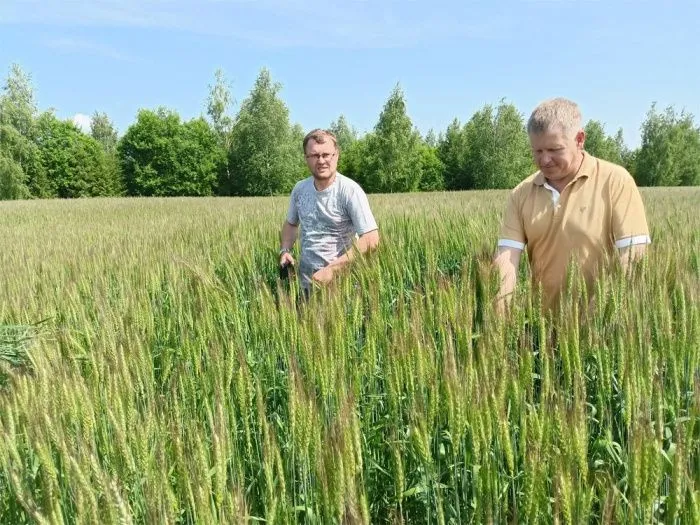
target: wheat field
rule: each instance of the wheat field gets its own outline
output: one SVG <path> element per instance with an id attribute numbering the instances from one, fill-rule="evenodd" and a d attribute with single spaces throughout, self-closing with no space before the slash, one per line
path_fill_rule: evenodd
<path id="1" fill-rule="evenodd" d="M 613 270 L 599 279 L 592 309 L 586 298 L 569 294 L 557 315 L 543 314 L 524 265 L 512 314 L 504 319 L 493 314 L 494 277 L 489 271 L 506 191 L 369 196 L 382 236 L 381 248 L 303 303 L 297 300 L 297 281 L 280 281 L 276 266 L 279 229 L 286 213 L 287 198 L 113 199 L 0 203 L 0 522 L 5 523 L 612 523 L 700 523 L 700 188 L 642 189 L 652 236 L 649 255 L 630 277 Z"/>

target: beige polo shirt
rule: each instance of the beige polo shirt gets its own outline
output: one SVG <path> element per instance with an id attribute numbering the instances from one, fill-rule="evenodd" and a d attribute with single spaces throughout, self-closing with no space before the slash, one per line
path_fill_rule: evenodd
<path id="1" fill-rule="evenodd" d="M 576 176 L 564 189 L 561 194 L 547 183 L 542 173 L 538 171 L 520 183 L 510 194 L 504 217 L 498 245 L 527 250 L 534 282 L 541 283 L 547 305 L 555 303 L 566 280 L 568 264 L 572 259 L 579 265 L 588 283 L 592 282 L 601 264 L 618 249 L 651 242 L 643 202 L 633 178 L 623 167 L 594 157 L 584 151 L 584 159 Z"/>

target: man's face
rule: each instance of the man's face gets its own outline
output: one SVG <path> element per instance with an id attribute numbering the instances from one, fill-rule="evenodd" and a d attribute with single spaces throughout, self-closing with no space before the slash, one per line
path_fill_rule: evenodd
<path id="1" fill-rule="evenodd" d="M 529 135 L 533 158 L 537 166 L 546 178 L 553 181 L 561 180 L 574 175 L 579 168 L 580 156 L 585 140 L 585 133 L 581 129 L 573 136 L 568 136 L 561 130 L 555 129 L 542 133 Z"/>
<path id="2" fill-rule="evenodd" d="M 308 167 L 314 178 L 321 180 L 330 179 L 335 173 L 337 168 L 338 158 L 338 152 L 332 140 L 327 140 L 323 143 L 318 143 L 312 139 L 307 143 L 305 155 Z"/>

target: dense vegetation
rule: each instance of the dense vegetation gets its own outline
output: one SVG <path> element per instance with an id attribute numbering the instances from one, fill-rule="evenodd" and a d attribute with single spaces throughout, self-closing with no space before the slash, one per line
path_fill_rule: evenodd
<path id="1" fill-rule="evenodd" d="M 280 97 L 281 86 L 263 69 L 247 97 L 242 101 L 236 114 L 231 116 L 232 96 L 223 73 L 217 72 L 206 103 L 206 116 L 183 122 L 175 110 L 166 108 L 141 109 L 120 138 L 106 113 L 94 113 L 89 135 L 81 132 L 72 122 L 61 121 L 50 111 L 38 112 L 30 77 L 15 65 L 11 69 L 0 94 L 0 199 L 106 196 L 266 196 L 288 193 L 296 181 L 307 175 L 300 146 L 305 130 L 289 121 L 289 110 Z M 342 115 L 328 126 L 338 135 L 341 147 L 340 171 L 358 181 L 370 193 L 511 188 L 534 170 L 522 113 L 505 101 L 481 108 L 465 124 L 456 119 L 443 131 L 420 134 L 410 119 L 403 91 L 397 86 L 389 96 L 373 130 L 361 137 Z M 586 123 L 586 149 L 593 155 L 624 165 L 641 186 L 691 186 L 700 184 L 700 132 L 691 115 L 670 107 L 661 112 L 652 105 L 642 126 L 640 148 L 629 150 L 620 131 L 609 137 L 602 123 L 593 120 Z"/>
<path id="2" fill-rule="evenodd" d="M 109 199 L 5 202 L 0 220 L 0 324 L 11 325 L 0 331 L 0 515 L 2 523 L 231 523 L 263 519 L 270 523 L 698 523 L 700 519 L 700 226 L 699 189 L 643 189 L 653 241 L 646 261 L 628 278 L 614 268 L 600 279 L 592 309 L 587 298 L 568 294 L 562 312 L 553 318 L 541 312 L 524 273 L 511 317 L 499 318 L 492 311 L 494 284 L 489 265 L 507 192 L 493 191 L 369 196 L 384 237 L 380 249 L 301 306 L 295 300 L 296 282 L 278 282 L 276 249 L 287 198 Z"/>

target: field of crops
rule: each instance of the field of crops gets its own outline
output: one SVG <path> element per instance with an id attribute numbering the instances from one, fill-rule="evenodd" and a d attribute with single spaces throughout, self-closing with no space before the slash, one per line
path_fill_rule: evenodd
<path id="1" fill-rule="evenodd" d="M 0 523 L 8 523 L 448 523 L 700 523 L 700 189 L 643 189 L 653 241 L 647 259 L 628 279 L 615 270 L 600 279 L 593 309 L 586 298 L 568 296 L 556 317 L 541 315 L 524 269 L 512 316 L 500 319 L 492 310 L 495 281 L 488 269 L 507 192 L 369 196 L 383 237 L 380 249 L 303 305 L 295 301 L 296 283 L 279 282 L 276 266 L 279 231 L 288 199 L 155 199 L 13 202 L 0 204 L 0 355 Z"/>

